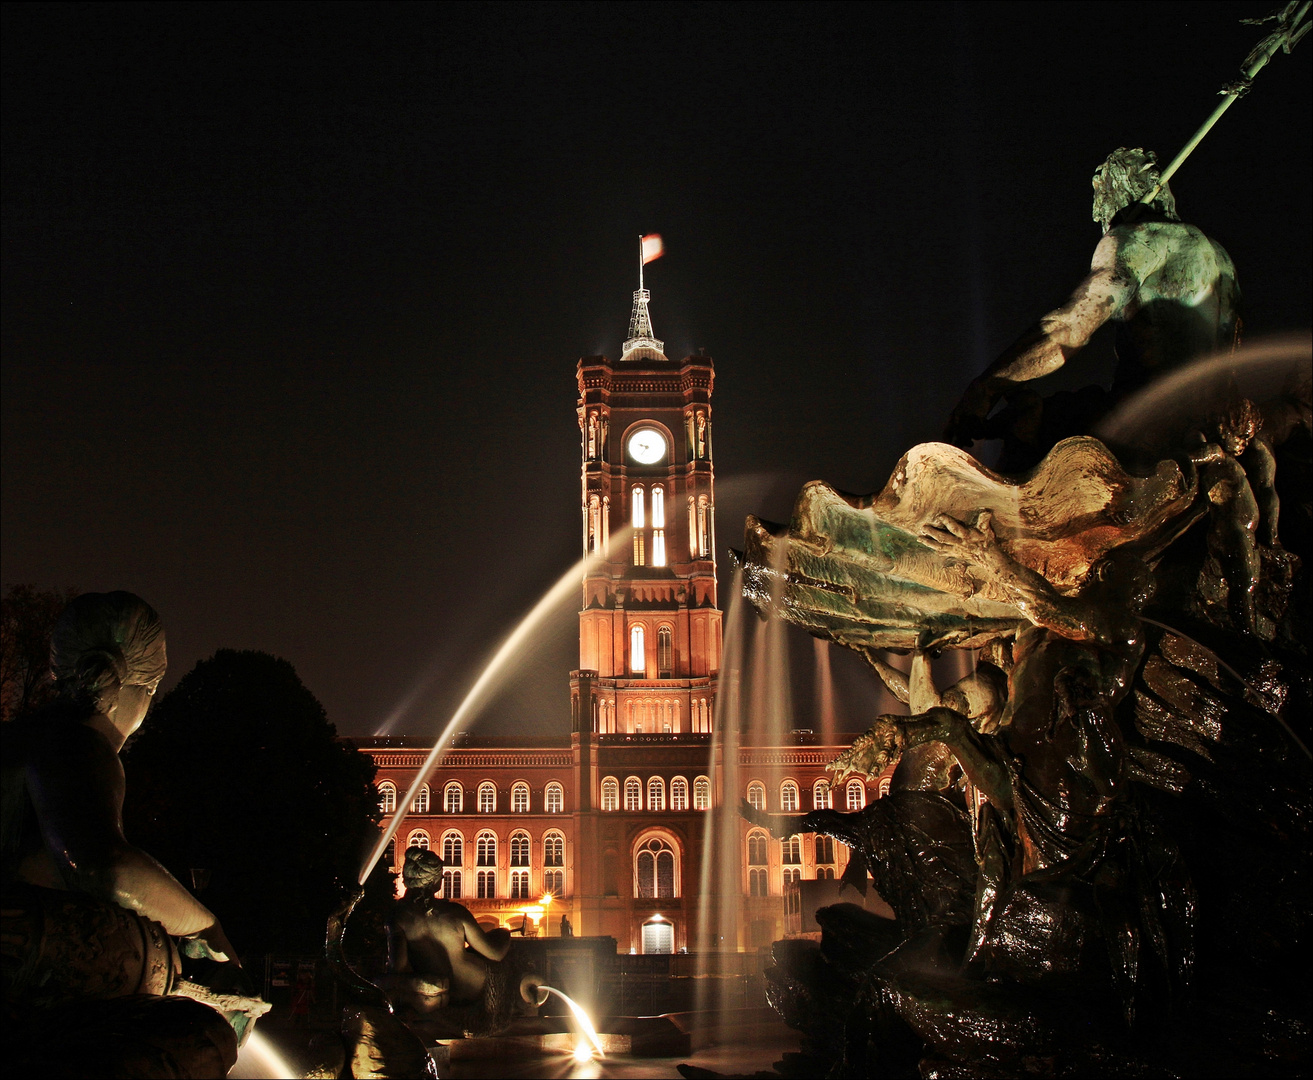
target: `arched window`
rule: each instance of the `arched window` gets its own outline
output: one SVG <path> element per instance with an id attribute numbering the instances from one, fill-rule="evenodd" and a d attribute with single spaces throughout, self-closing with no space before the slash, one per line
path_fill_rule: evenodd
<path id="1" fill-rule="evenodd" d="M 397 789 L 393 782 L 385 780 L 377 785 L 379 809 L 385 814 L 394 813 L 396 809 Z"/>
<path id="2" fill-rule="evenodd" d="M 462 884 L 463 871 L 459 869 L 443 869 L 443 896 L 449 900 L 459 900 L 462 895 Z"/>
<path id="3" fill-rule="evenodd" d="M 563 869 L 549 870 L 544 871 L 544 891 L 550 894 L 555 899 L 565 896 L 565 873 Z"/>
<path id="4" fill-rule="evenodd" d="M 637 897 L 647 899 L 675 898 L 675 852 L 667 841 L 656 836 L 641 843 L 636 852 Z"/>
<path id="5" fill-rule="evenodd" d="M 442 860 L 449 867 L 460 867 L 463 863 L 463 835 L 458 832 L 451 832 L 444 835 L 442 843 Z"/>
<path id="6" fill-rule="evenodd" d="M 790 868 L 786 867 L 783 871 L 783 881 L 785 886 L 797 883 L 801 877 L 801 870 L 798 868 Z"/>
<path id="7" fill-rule="evenodd" d="M 496 812 L 497 794 L 496 785 L 489 781 L 485 781 L 478 786 L 478 812 L 483 813 L 492 813 Z"/>
<path id="8" fill-rule="evenodd" d="M 619 809 L 619 784 L 615 777 L 607 777 L 603 781 L 601 787 L 602 811 L 614 811 Z"/>
<path id="9" fill-rule="evenodd" d="M 701 811 L 709 810 L 711 803 L 711 786 L 709 778 L 702 776 L 695 778 L 694 787 L 694 809 Z"/>
<path id="10" fill-rule="evenodd" d="M 670 807 L 673 812 L 683 812 L 688 810 L 689 803 L 688 796 L 688 784 L 686 779 L 682 777 L 676 777 L 671 780 L 670 791 Z"/>
<path id="11" fill-rule="evenodd" d="M 430 787 L 426 784 L 421 787 L 412 801 L 411 806 L 411 812 L 428 814 L 430 806 Z"/>
<path id="12" fill-rule="evenodd" d="M 558 832 L 548 832 L 544 838 L 544 866 L 549 868 L 554 867 L 563 867 L 565 864 L 564 860 L 565 842 L 563 835 Z"/>
<path id="13" fill-rule="evenodd" d="M 768 862 L 768 837 L 766 833 L 761 831 L 752 831 L 748 837 L 748 864 L 754 866 L 765 866 Z"/>
<path id="14" fill-rule="evenodd" d="M 666 524 L 664 502 L 664 488 L 660 485 L 653 485 L 651 492 L 651 523 L 654 528 L 664 528 Z"/>
<path id="15" fill-rule="evenodd" d="M 481 867 L 495 867 L 497 858 L 497 839 L 495 834 L 486 831 L 479 834 L 476 841 L 476 864 Z"/>
<path id="16" fill-rule="evenodd" d="M 482 899 L 492 899 L 496 897 L 496 870 L 482 870 L 477 872 L 477 898 Z"/>
<path id="17" fill-rule="evenodd" d="M 815 860 L 818 865 L 825 864 L 832 864 L 836 861 L 834 842 L 830 837 L 818 835 L 815 839 Z"/>
<path id="18" fill-rule="evenodd" d="M 753 808 L 762 811 L 766 810 L 766 792 L 764 784 L 758 781 L 754 781 L 749 784 L 747 791 L 747 800 Z"/>
<path id="19" fill-rule="evenodd" d="M 645 632 L 643 624 L 637 623 L 630 628 L 630 672 L 636 674 L 643 674 L 646 670 L 645 643 Z"/>
<path id="20" fill-rule="evenodd" d="M 782 862 L 787 865 L 800 865 L 802 861 L 801 852 L 801 838 L 795 835 L 782 841 Z"/>
<path id="21" fill-rule="evenodd" d="M 759 896 L 763 897 L 769 895 L 768 884 L 768 870 L 759 868 L 749 870 L 750 888 L 750 892 L 753 897 Z"/>
<path id="22" fill-rule="evenodd" d="M 412 831 L 407 840 L 407 848 L 414 847 L 418 847 L 429 851 L 431 843 L 430 836 L 425 830 L 418 829 Z"/>
<path id="23" fill-rule="evenodd" d="M 813 786 L 812 793 L 813 809 L 832 809 L 832 796 L 829 782 L 825 779 L 817 779 Z"/>
<path id="24" fill-rule="evenodd" d="M 556 782 L 549 782 L 546 787 L 544 794 L 545 812 L 550 813 L 562 813 L 564 800 L 563 786 Z"/>
<path id="25" fill-rule="evenodd" d="M 511 812 L 516 813 L 528 813 L 530 806 L 530 792 L 529 785 L 524 782 L 517 782 L 512 786 L 511 795 Z"/>
<path id="26" fill-rule="evenodd" d="M 892 773 L 880 777 L 877 792 L 877 798 L 882 798 L 888 795 L 890 790 L 892 778 Z"/>
<path id="27" fill-rule="evenodd" d="M 446 784 L 444 788 L 444 806 L 445 812 L 454 814 L 463 812 L 463 789 L 461 783 L 453 781 Z"/>
<path id="28" fill-rule="evenodd" d="M 530 864 L 530 836 L 526 833 L 518 832 L 513 834 L 510 839 L 510 866 L 515 867 L 523 867 L 527 868 Z"/>
<path id="29" fill-rule="evenodd" d="M 709 552 L 708 521 L 708 500 L 706 495 L 699 495 L 697 503 L 698 556 L 705 558 Z"/>
<path id="30" fill-rule="evenodd" d="M 849 781 L 846 787 L 846 806 L 848 811 L 860 810 L 865 806 L 866 789 L 862 781 L 854 779 Z"/>
<path id="31" fill-rule="evenodd" d="M 646 526 L 645 501 L 645 493 L 642 486 L 634 486 L 631 492 L 631 525 L 636 529 L 640 529 Z"/>
<path id="32" fill-rule="evenodd" d="M 625 783 L 625 811 L 642 811 L 642 782 L 636 777 L 628 777 Z"/>
<path id="33" fill-rule="evenodd" d="M 817 880 L 834 880 L 835 874 L 834 868 L 830 867 L 820 867 L 817 872 Z"/>
<path id="34" fill-rule="evenodd" d="M 780 795 L 780 807 L 782 812 L 793 813 L 798 811 L 800 806 L 799 793 L 797 785 L 793 780 L 786 780 L 781 784 Z"/>
<path id="35" fill-rule="evenodd" d="M 512 870 L 510 875 L 511 899 L 529 899 L 530 895 L 529 883 L 530 879 L 529 870 Z"/>
<path id="36" fill-rule="evenodd" d="M 671 627 L 662 625 L 657 632 L 657 648 L 659 676 L 663 678 L 669 678 L 673 671 L 673 633 Z"/>
<path id="37" fill-rule="evenodd" d="M 666 807 L 666 794 L 664 780 L 660 777 L 654 776 L 649 778 L 647 789 L 648 810 L 654 812 L 664 811 Z"/>

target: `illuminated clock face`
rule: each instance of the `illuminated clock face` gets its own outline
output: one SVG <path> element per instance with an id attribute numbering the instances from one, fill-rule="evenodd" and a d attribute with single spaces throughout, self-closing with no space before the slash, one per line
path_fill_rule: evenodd
<path id="1" fill-rule="evenodd" d="M 667 450 L 666 441 L 661 432 L 648 428 L 643 428 L 634 432 L 629 436 L 627 447 L 629 455 L 636 461 L 642 464 L 656 464 L 665 458 Z"/>

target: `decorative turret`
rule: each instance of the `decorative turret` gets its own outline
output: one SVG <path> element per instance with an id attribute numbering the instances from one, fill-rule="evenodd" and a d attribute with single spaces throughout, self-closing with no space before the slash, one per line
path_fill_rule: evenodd
<path id="1" fill-rule="evenodd" d="M 621 360 L 626 361 L 646 359 L 665 361 L 664 342 L 654 337 L 649 310 L 650 292 L 644 288 L 643 268 L 646 263 L 660 257 L 663 251 L 660 235 L 653 234 L 640 237 L 640 260 L 639 289 L 633 293 L 633 304 L 628 339 L 624 342 Z"/>

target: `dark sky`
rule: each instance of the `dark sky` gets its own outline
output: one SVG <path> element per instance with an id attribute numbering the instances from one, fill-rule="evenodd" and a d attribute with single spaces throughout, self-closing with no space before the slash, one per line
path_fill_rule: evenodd
<path id="1" fill-rule="evenodd" d="M 217 647 L 258 648 L 289 658 L 344 733 L 369 733 L 393 713 L 405 733 L 435 731 L 497 641 L 579 555 L 574 364 L 580 354 L 617 354 L 628 320 L 638 233 L 662 232 L 668 255 L 648 269 L 655 328 L 673 357 L 703 346 L 716 360 L 715 416 L 721 564 L 749 509 L 781 519 L 802 481 L 819 477 L 849 491 L 876 491 L 905 447 L 935 437 L 967 378 L 1079 281 L 1100 234 L 1089 218 L 1089 174 L 1113 147 L 1144 145 L 1168 160 L 1207 114 L 1261 30 L 1236 21 L 1265 14 L 1271 3 L 530 5 L 391 4 L 5 5 L 3 33 L 3 582 L 139 591 L 166 617 L 174 680 Z M 1278 57 L 1173 181 L 1182 214 L 1226 245 L 1239 269 L 1251 338 L 1310 324 L 1310 41 Z M 489 716 L 488 730 L 560 733 L 566 723 L 565 671 L 576 663 L 574 615 L 566 605 Z M 1070 385 L 1107 367 L 1104 344 Z"/>

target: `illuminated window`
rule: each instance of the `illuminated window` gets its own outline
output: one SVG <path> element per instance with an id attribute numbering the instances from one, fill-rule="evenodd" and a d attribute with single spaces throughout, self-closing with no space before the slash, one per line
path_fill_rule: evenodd
<path id="1" fill-rule="evenodd" d="M 782 863 L 789 865 L 796 865 L 802 863 L 801 850 L 801 840 L 797 835 L 782 841 Z"/>
<path id="2" fill-rule="evenodd" d="M 750 892 L 753 897 L 763 897 L 768 895 L 768 874 L 766 869 L 752 869 L 749 874 L 750 882 Z"/>
<path id="3" fill-rule="evenodd" d="M 673 898 L 675 894 L 675 854 L 669 843 L 662 839 L 654 838 L 643 843 L 636 853 L 637 897 L 647 899 L 658 899 Z"/>
<path id="4" fill-rule="evenodd" d="M 516 813 L 525 813 L 529 812 L 530 796 L 530 790 L 527 783 L 518 782 L 512 786 L 511 797 L 511 812 Z"/>
<path id="5" fill-rule="evenodd" d="M 859 810 L 864 807 L 866 791 L 865 786 L 860 780 L 853 779 L 846 785 L 846 806 L 849 811 Z"/>
<path id="6" fill-rule="evenodd" d="M 649 779 L 647 791 L 648 803 L 648 810 L 656 812 L 665 811 L 665 786 L 662 778 L 653 776 Z"/>
<path id="7" fill-rule="evenodd" d="M 530 837 L 525 833 L 515 833 L 510 840 L 510 866 L 515 867 L 528 867 L 530 863 Z"/>
<path id="8" fill-rule="evenodd" d="M 783 879 L 785 886 L 799 882 L 801 875 L 801 870 L 796 868 L 786 868 L 783 872 Z"/>
<path id="9" fill-rule="evenodd" d="M 560 833 L 553 832 L 545 835 L 544 840 L 544 867 L 564 867 L 565 839 Z"/>
<path id="10" fill-rule="evenodd" d="M 704 776 L 696 778 L 694 785 L 694 810 L 705 811 L 710 809 L 711 795 L 711 787 L 709 778 Z"/>
<path id="11" fill-rule="evenodd" d="M 632 489 L 631 496 L 631 524 L 636 530 L 645 527 L 645 496 L 644 490 L 641 486 L 637 486 Z"/>
<path id="12" fill-rule="evenodd" d="M 831 867 L 823 867 L 818 868 L 816 880 L 834 880 L 835 876 L 835 870 Z"/>
<path id="13" fill-rule="evenodd" d="M 786 780 L 781 784 L 780 799 L 781 812 L 797 812 L 800 806 L 799 793 L 796 783 L 791 780 Z"/>
<path id="14" fill-rule="evenodd" d="M 478 812 L 483 813 L 494 813 L 496 810 L 497 794 L 495 785 L 491 782 L 483 782 L 478 789 Z"/>
<path id="15" fill-rule="evenodd" d="M 664 502 L 664 489 L 659 485 L 654 485 L 651 492 L 652 512 L 652 519 L 651 523 L 654 528 L 664 528 L 666 524 Z"/>
<path id="16" fill-rule="evenodd" d="M 555 899 L 565 896 L 565 871 L 559 870 L 547 870 L 544 874 L 544 891 L 550 893 Z"/>
<path id="17" fill-rule="evenodd" d="M 449 833 L 443 836 L 442 859 L 447 866 L 460 866 L 463 862 L 463 836 L 459 833 Z"/>
<path id="18" fill-rule="evenodd" d="M 677 812 L 683 812 L 688 810 L 688 784 L 686 779 L 682 777 L 676 777 L 671 781 L 670 790 L 670 802 L 671 810 Z"/>
<path id="19" fill-rule="evenodd" d="M 813 786 L 812 793 L 813 809 L 827 809 L 832 808 L 832 795 L 830 785 L 826 779 L 818 779 Z"/>
<path id="20" fill-rule="evenodd" d="M 444 808 L 447 813 L 463 813 L 463 789 L 461 784 L 457 782 L 450 782 L 444 788 Z"/>
<path id="21" fill-rule="evenodd" d="M 673 632 L 669 626 L 660 626 L 657 632 L 657 647 L 659 675 L 663 678 L 669 678 L 673 671 Z"/>
<path id="22" fill-rule="evenodd" d="M 828 836 L 817 836 L 815 840 L 815 860 L 817 864 L 831 864 L 835 862 L 835 852 L 834 841 Z"/>
<path id="23" fill-rule="evenodd" d="M 764 811 L 766 808 L 766 793 L 764 785 L 761 782 L 755 781 L 748 786 L 747 793 L 747 800 L 754 809 Z"/>
<path id="24" fill-rule="evenodd" d="M 653 529 L 653 535 L 652 548 L 653 554 L 652 561 L 652 565 L 657 566 L 663 566 L 667 565 L 665 538 L 665 532 L 661 529 Z"/>
<path id="25" fill-rule="evenodd" d="M 549 813 L 563 813 L 563 785 L 552 781 L 546 787 L 544 795 L 545 811 Z"/>
<path id="26" fill-rule="evenodd" d="M 641 674 L 646 671 L 645 644 L 645 631 L 642 624 L 633 624 L 630 631 L 630 673 Z"/>
<path id="27" fill-rule="evenodd" d="M 698 544 L 697 553 L 699 557 L 705 558 L 709 552 L 708 525 L 708 501 L 706 495 L 700 495 L 697 502 L 697 526 Z"/>
<path id="28" fill-rule="evenodd" d="M 381 811 L 386 814 L 395 812 L 396 808 L 397 791 L 394 783 L 384 780 L 377 787 L 379 799 L 378 804 Z"/>
<path id="29" fill-rule="evenodd" d="M 768 861 L 768 838 L 766 833 L 761 831 L 753 831 L 748 838 L 748 864 L 756 866 L 765 866 Z"/>
<path id="30" fill-rule="evenodd" d="M 496 897 L 496 889 L 495 885 L 496 875 L 494 870 L 478 871 L 477 878 L 477 895 L 479 899 L 492 899 Z"/>
<path id="31" fill-rule="evenodd" d="M 430 805 L 430 791 L 429 786 L 425 783 L 416 795 L 411 804 L 411 812 L 428 814 Z"/>
<path id="32" fill-rule="evenodd" d="M 426 850 L 430 849 L 431 842 L 429 834 L 423 830 L 413 830 L 409 836 L 407 842 L 407 848 L 418 847 Z"/>
<path id="33" fill-rule="evenodd" d="M 449 900 L 459 900 L 462 895 L 462 870 L 444 870 L 443 879 L 444 897 Z"/>
<path id="34" fill-rule="evenodd" d="M 644 535 L 641 531 L 633 535 L 633 565 L 637 566 L 641 566 L 645 565 L 645 546 Z"/>
<path id="35" fill-rule="evenodd" d="M 511 898 L 523 900 L 530 898 L 529 881 L 529 870 L 524 870 L 512 871 L 510 876 L 511 892 Z"/>
<path id="36" fill-rule="evenodd" d="M 602 811 L 616 811 L 619 807 L 619 788 L 618 781 L 612 777 L 608 777 L 603 780 L 601 788 Z"/>
<path id="37" fill-rule="evenodd" d="M 625 811 L 642 811 L 642 783 L 637 777 L 628 777 L 625 783 Z"/>
<path id="38" fill-rule="evenodd" d="M 476 846 L 476 865 L 482 867 L 495 867 L 497 854 L 497 839 L 495 835 L 489 832 L 484 832 L 477 837 Z"/>

